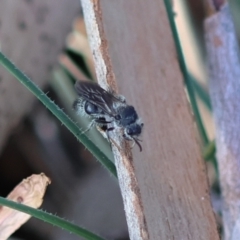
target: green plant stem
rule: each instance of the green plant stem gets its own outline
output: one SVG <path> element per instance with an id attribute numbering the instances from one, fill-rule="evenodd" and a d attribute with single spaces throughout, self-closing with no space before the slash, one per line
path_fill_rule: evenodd
<path id="1" fill-rule="evenodd" d="M 179 62 L 180 67 L 184 77 L 185 83 L 188 93 L 191 104 L 198 128 L 202 141 L 203 147 L 207 146 L 209 144 L 209 140 L 202 121 L 200 113 L 198 109 L 197 103 L 194 92 L 190 75 L 186 66 L 180 42 L 178 35 L 177 29 L 175 23 L 174 17 L 172 9 L 172 4 L 171 6 L 170 0 L 164 0 L 165 5 L 169 20 L 170 25 L 172 30 L 173 37 L 175 42 L 176 49 L 178 54 Z M 217 165 L 215 157 L 213 157 L 212 160 L 214 167 L 215 167 L 216 175 L 218 175 L 218 172 Z"/>
<path id="2" fill-rule="evenodd" d="M 215 141 L 211 141 L 205 148 L 203 152 L 204 159 L 207 161 L 211 160 L 215 155 L 216 149 Z"/>
<path id="3" fill-rule="evenodd" d="M 27 88 L 52 112 L 74 135 L 100 162 L 104 166 L 110 171 L 110 173 L 117 177 L 117 174 L 115 166 L 113 162 L 95 145 L 93 143 L 85 134 L 83 134 L 76 124 L 57 106 L 51 99 L 49 99 L 47 95 L 35 84 L 24 74 L 2 53 L 0 51 L 0 63 L 14 76 Z"/>
<path id="4" fill-rule="evenodd" d="M 47 213 L 41 210 L 32 208 L 25 205 L 14 202 L 9 200 L 2 197 L 0 197 L 0 205 L 3 205 L 28 214 L 34 217 L 44 221 L 58 227 L 68 231 L 77 235 L 85 238 L 88 240 L 104 240 L 104 239 L 93 233 L 85 229 L 71 223 L 57 216 L 55 216 L 49 213 Z"/>
<path id="5" fill-rule="evenodd" d="M 192 85 L 197 95 L 200 99 L 210 112 L 212 111 L 212 109 L 209 95 L 205 89 L 204 88 L 195 78 L 192 74 L 189 73 Z"/>
<path id="6" fill-rule="evenodd" d="M 204 127 L 202 121 L 198 108 L 197 103 L 194 92 L 191 82 L 189 74 L 185 63 L 183 54 L 178 34 L 173 15 L 172 8 L 171 4 L 169 0 L 164 0 L 169 20 L 169 21 L 174 39 L 178 55 L 180 67 L 183 74 L 186 86 L 190 100 L 194 114 L 197 124 L 201 137 L 203 144 L 203 146 L 207 145 L 209 141 Z"/>

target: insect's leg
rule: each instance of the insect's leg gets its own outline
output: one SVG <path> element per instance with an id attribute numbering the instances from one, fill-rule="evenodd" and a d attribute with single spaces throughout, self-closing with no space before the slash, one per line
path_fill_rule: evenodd
<path id="1" fill-rule="evenodd" d="M 82 131 L 81 134 L 84 134 L 90 130 L 95 124 L 95 120 L 92 120 L 90 124 L 89 125 L 86 130 Z"/>
<path id="2" fill-rule="evenodd" d="M 114 129 L 114 127 L 112 127 L 108 128 L 107 124 L 112 123 L 112 121 L 108 121 L 104 118 L 103 117 L 101 118 L 95 119 L 95 123 L 99 124 L 99 130 L 100 132 L 103 131 L 105 132 L 107 140 L 110 142 L 110 138 L 108 133 Z"/>
<path id="3" fill-rule="evenodd" d="M 95 122 L 101 124 L 105 125 L 112 122 L 113 121 L 107 121 L 103 118 L 98 118 L 100 119 L 95 119 Z"/>
<path id="4" fill-rule="evenodd" d="M 105 131 L 107 140 L 109 141 L 109 136 L 108 132 L 114 129 L 115 128 L 109 128 L 108 129 L 107 124 L 113 122 L 111 121 L 107 121 L 103 118 L 98 118 L 100 119 L 96 119 L 95 122 L 101 125 L 103 125 L 101 126 L 106 128 L 101 130 Z"/>
<path id="5" fill-rule="evenodd" d="M 114 127 L 110 127 L 112 128 L 108 128 L 107 131 L 108 132 L 109 132 L 115 129 Z"/>
<path id="6" fill-rule="evenodd" d="M 111 128 L 106 128 L 104 131 L 106 135 L 105 136 L 107 137 L 105 137 L 111 144 L 109 133 L 110 131 L 114 130 L 114 127 L 109 127 Z"/>
<path id="7" fill-rule="evenodd" d="M 131 138 L 132 143 L 131 148 L 135 148 L 134 147 L 136 143 L 133 138 L 132 140 Z"/>
<path id="8" fill-rule="evenodd" d="M 114 127 L 111 127 L 106 129 L 107 140 L 111 143 L 109 133 L 110 131 L 114 130 Z"/>
<path id="9" fill-rule="evenodd" d="M 127 140 L 133 141 L 133 143 L 131 147 L 132 149 L 136 143 L 137 144 L 141 153 L 142 150 L 142 147 L 140 143 L 138 142 L 140 141 L 142 141 L 138 139 L 125 134 L 123 134 L 123 137 Z"/>

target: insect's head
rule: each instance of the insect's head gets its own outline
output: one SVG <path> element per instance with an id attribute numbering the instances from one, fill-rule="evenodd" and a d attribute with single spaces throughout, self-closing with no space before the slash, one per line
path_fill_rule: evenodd
<path id="1" fill-rule="evenodd" d="M 128 126 L 124 129 L 124 133 L 123 137 L 126 139 L 133 140 L 139 147 L 140 151 L 142 151 L 142 147 L 140 143 L 139 142 L 138 136 L 141 134 L 142 130 L 142 129 L 144 125 L 139 118 L 136 122 Z"/>
<path id="2" fill-rule="evenodd" d="M 135 124 L 132 124 L 126 127 L 125 131 L 125 135 L 130 136 L 138 136 L 140 135 L 142 131 L 143 123 L 139 124 L 137 123 L 133 123 Z"/>

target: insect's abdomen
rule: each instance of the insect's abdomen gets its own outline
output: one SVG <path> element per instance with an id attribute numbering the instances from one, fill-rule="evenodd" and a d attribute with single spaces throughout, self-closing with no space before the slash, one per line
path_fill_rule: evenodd
<path id="1" fill-rule="evenodd" d="M 84 109 L 86 113 L 90 115 L 99 114 L 103 114 L 105 113 L 101 110 L 103 109 L 101 109 L 95 105 L 89 102 L 86 102 L 84 106 Z"/>

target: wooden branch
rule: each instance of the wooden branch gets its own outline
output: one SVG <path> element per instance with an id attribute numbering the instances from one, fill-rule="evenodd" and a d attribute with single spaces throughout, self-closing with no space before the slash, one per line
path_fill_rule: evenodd
<path id="1" fill-rule="evenodd" d="M 123 198 L 129 231 L 130 238 L 134 240 L 139 239 L 219 239 L 209 196 L 205 166 L 201 156 L 196 130 L 184 90 L 184 86 L 168 21 L 163 1 L 151 0 L 147 1 L 121 0 L 116 1 L 98 0 L 82 0 L 82 4 L 90 42 L 95 62 L 96 72 L 99 83 L 105 88 L 109 85 L 116 90 L 116 82 L 120 91 L 127 99 L 129 103 L 134 105 L 145 122 L 143 137 L 143 153 L 136 146 L 133 150 L 133 158 L 127 144 L 123 144 L 119 129 L 111 137 L 114 141 L 113 148 L 120 186 Z"/>
<path id="2" fill-rule="evenodd" d="M 222 211 L 223 217 L 225 240 L 239 240 L 240 232 L 240 149 L 239 145 L 240 141 L 240 81 L 240 64 L 238 40 L 235 31 L 234 25 L 228 4 L 225 4 L 218 13 L 206 19 L 205 23 L 206 41 L 209 65 L 210 80 L 209 84 L 212 103 L 216 127 L 216 138 L 217 156 L 220 175 L 220 182 L 222 191 L 223 203 L 223 207 Z"/>
<path id="3" fill-rule="evenodd" d="M 57 1 L 53 0 L 33 1 L 25 1 L 1 0 L 0 17 L 0 35 L 1 51 L 9 58 L 35 82 L 42 87 L 48 80 L 53 67 L 57 61 L 57 55 L 63 47 L 65 42 L 65 38 L 67 34 L 71 29 L 72 22 L 74 18 L 80 11 L 79 1 L 75 0 L 68 1 L 62 0 Z M 0 150 L 2 147 L 6 138 L 11 132 L 13 128 L 20 120 L 31 108 L 34 102 L 35 97 L 19 83 L 5 70 L 1 66 L 0 71 Z"/>

